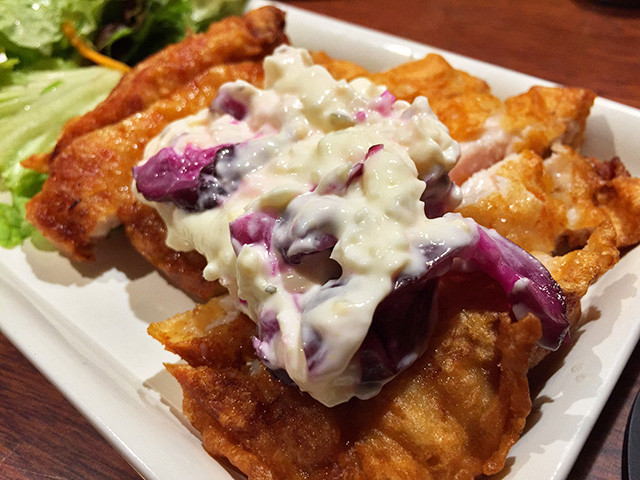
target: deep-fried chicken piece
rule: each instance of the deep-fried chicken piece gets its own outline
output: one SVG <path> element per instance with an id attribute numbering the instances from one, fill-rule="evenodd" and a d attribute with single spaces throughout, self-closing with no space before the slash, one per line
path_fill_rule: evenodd
<path id="1" fill-rule="evenodd" d="M 501 470 L 509 449 L 519 436 L 531 407 L 526 376 L 529 354 L 541 333 L 539 321 L 531 316 L 513 324 L 502 290 L 481 274 L 460 276 L 453 274 L 442 279 L 439 291 L 439 321 L 428 352 L 371 400 L 355 400 L 333 408 L 325 407 L 297 389 L 272 378 L 254 356 L 249 337 L 255 326 L 242 314 L 233 321 L 215 298 L 208 305 L 164 322 L 150 326 L 149 332 L 188 361 L 189 365 L 168 366 L 184 388 L 184 411 L 195 427 L 203 433 L 204 446 L 213 456 L 224 456 L 252 479 L 379 479 L 398 478 L 471 479 L 483 473 L 491 474 Z M 217 326 L 206 324 L 210 316 L 223 319 Z"/>
<path id="2" fill-rule="evenodd" d="M 570 148 L 558 145 L 553 148 L 553 154 L 544 162 L 545 168 L 554 179 L 554 190 L 557 197 L 562 199 L 569 210 L 568 215 L 571 220 L 569 228 L 575 232 L 586 229 L 587 231 L 604 215 L 611 221 L 616 231 L 616 247 L 621 248 L 636 244 L 640 241 L 640 179 L 632 177 L 618 158 L 614 158 L 608 161 L 599 161 L 595 159 L 583 157 Z"/>
<path id="3" fill-rule="evenodd" d="M 335 59 L 322 52 L 310 52 L 314 63 L 323 67 L 336 79 L 342 79 L 349 81 L 359 77 L 363 77 L 369 74 L 367 70 L 359 65 L 348 61 Z"/>
<path id="4" fill-rule="evenodd" d="M 473 139 L 465 139 L 461 144 L 461 158 L 449 175 L 459 186 L 472 174 L 488 167 L 504 158 L 511 153 L 520 153 L 528 149 L 542 156 L 548 156 L 552 145 L 559 143 L 578 148 L 583 144 L 586 120 L 595 97 L 594 93 L 588 90 L 578 88 L 532 87 L 529 91 L 506 100 L 503 108 L 493 116 L 488 118 L 480 135 Z"/>
<path id="5" fill-rule="evenodd" d="M 131 202 L 118 211 L 118 216 L 123 222 L 126 235 L 133 246 L 141 255 L 174 285 L 195 298 L 203 301 L 223 292 L 223 288 L 216 282 L 206 281 L 203 277 L 202 272 L 206 265 L 206 259 L 196 251 L 178 252 L 166 246 L 166 227 L 162 219 L 153 208 L 138 202 Z"/>
<path id="6" fill-rule="evenodd" d="M 257 83 L 259 75 L 236 66 L 212 68 L 165 99 L 157 101 L 138 115 L 133 115 L 115 124 L 90 132 L 58 152 L 59 160 L 53 163 L 51 175 L 42 192 L 28 205 L 28 219 L 59 247 L 77 259 L 91 259 L 93 243 L 115 225 L 123 223 L 136 248 L 159 269 L 180 279 L 175 283 L 202 298 L 200 272 L 191 265 L 201 266 L 203 261 L 194 254 L 192 262 L 174 264 L 178 256 L 158 241 L 166 234 L 157 218 L 145 219 L 129 193 L 130 167 L 139 161 L 144 144 L 169 121 L 193 113 L 210 102 L 217 87 L 222 81 L 246 78 Z M 503 106 L 491 93 L 484 82 L 463 72 L 454 69 L 439 55 L 429 55 L 424 59 L 395 68 L 383 73 L 369 75 L 372 81 L 385 83 L 397 97 L 411 100 L 418 95 L 430 97 L 435 110 L 450 128 L 462 138 L 484 132 L 484 124 Z M 314 58 L 336 76 L 349 79 L 366 74 L 364 69 L 349 62 L 334 60 L 322 53 L 315 53 Z M 118 94 L 106 101 L 103 108 L 116 105 L 125 95 Z M 88 119 L 86 125 L 92 124 L 93 120 Z"/>
<path id="7" fill-rule="evenodd" d="M 555 146 L 552 155 L 546 160 L 529 151 L 513 155 L 485 170 L 478 172 L 462 185 L 463 202 L 457 210 L 463 215 L 472 217 L 482 225 L 492 228 L 532 253 L 545 265 L 562 288 L 567 298 L 570 324 L 575 325 L 580 318 L 580 301 L 591 284 L 618 261 L 620 249 L 640 241 L 640 179 L 632 178 L 617 159 L 605 163 L 583 157 L 567 146 Z M 531 363 L 537 363 L 545 353 L 537 349 Z"/>
<path id="8" fill-rule="evenodd" d="M 367 73 L 358 65 L 348 62 L 332 62 L 327 56 L 317 55 L 313 58 L 338 78 L 350 79 L 364 75 L 375 83 L 386 86 L 393 95 L 400 99 L 411 101 L 419 95 L 426 97 L 437 116 L 448 128 L 452 137 L 461 143 L 461 158 L 449 175 L 456 183 L 461 184 L 472 174 L 501 160 L 508 154 L 531 150 L 540 155 L 547 156 L 553 144 L 558 142 L 577 148 L 583 143 L 586 120 L 595 97 L 594 93 L 588 90 L 577 88 L 533 87 L 528 91 L 502 102 L 492 94 L 486 82 L 467 73 L 453 68 L 444 58 L 436 54 L 429 54 L 425 58 L 404 64 L 381 73 Z"/>
<path id="9" fill-rule="evenodd" d="M 206 33 L 191 35 L 181 42 L 166 48 L 141 62 L 125 75 L 106 100 L 85 115 L 71 119 L 65 126 L 51 155 L 47 156 L 38 155 L 24 163 L 28 166 L 41 171 L 49 169 L 47 163 L 59 155 L 75 138 L 102 127 L 116 123 L 137 112 L 145 110 L 155 102 L 168 96 L 210 68 L 216 65 L 248 60 L 258 60 L 287 40 L 284 31 L 284 13 L 274 7 L 265 7 L 249 12 L 244 17 L 229 17 L 211 25 Z"/>
<path id="10" fill-rule="evenodd" d="M 243 315 L 231 322 L 233 305 L 227 298 L 222 308 L 217 300 L 170 320 L 150 326 L 149 332 L 190 364 L 168 367 L 184 388 L 184 413 L 202 434 L 205 447 L 213 456 L 224 456 L 253 479 L 273 478 L 356 479 L 413 478 L 471 478 L 500 471 L 510 446 L 517 440 L 530 407 L 526 372 L 548 353 L 533 344 L 539 336 L 540 322 L 531 316 L 512 324 L 504 294 L 480 274 L 449 274 L 440 280 L 438 328 L 426 354 L 369 401 L 353 401 L 330 410 L 271 377 L 256 361 L 248 338 L 256 327 Z M 625 222 L 626 215 L 637 215 L 638 184 L 616 160 L 602 164 L 582 157 L 567 147 L 557 147 L 547 161 L 532 152 L 523 152 L 473 176 L 462 188 L 468 193 L 461 211 L 530 249 L 540 258 L 567 295 L 569 319 L 574 326 L 580 317 L 580 300 L 591 284 L 618 261 L 618 248 L 639 235 L 637 224 Z M 207 319 L 223 319 L 217 327 L 210 326 Z"/>
<path id="11" fill-rule="evenodd" d="M 578 147 L 584 142 L 584 132 L 587 118 L 596 95 L 592 91 L 579 88 L 559 88 L 535 86 L 525 93 L 505 100 L 505 110 L 502 122 L 503 127 L 508 134 L 517 135 L 518 139 L 514 141 L 513 151 L 520 152 L 526 149 L 545 156 L 553 144 L 558 143 Z"/>
<path id="12" fill-rule="evenodd" d="M 95 241 L 106 235 L 111 228 L 123 222 L 130 239 L 155 266 L 165 272 L 178 286 L 199 297 L 208 298 L 216 289 L 215 284 L 202 280 L 203 259 L 195 253 L 182 254 L 170 250 L 164 243 L 164 226 L 159 218 L 148 219 L 141 215 L 140 206 L 132 191 L 132 167 L 140 161 L 145 145 L 169 123 L 207 107 L 213 99 L 219 86 L 231 80 L 242 79 L 254 83 L 261 82 L 263 73 L 261 62 L 246 62 L 213 67 L 166 98 L 156 102 L 147 109 L 117 123 L 83 135 L 63 149 L 51 166 L 51 172 L 41 191 L 27 205 L 27 219 L 61 250 L 77 260 L 89 260 L 93 258 L 92 248 Z M 158 213 L 147 207 L 142 213 L 156 217 Z"/>
<path id="13" fill-rule="evenodd" d="M 557 239 L 565 231 L 567 206 L 559 199 L 554 197 L 554 188 L 552 176 L 544 169 L 542 157 L 528 151 L 518 155 L 513 155 L 489 168 L 478 172 L 462 185 L 462 203 L 457 210 L 464 216 L 471 217 L 483 226 L 495 229 L 504 236 L 531 253 L 539 252 L 550 253 L 555 250 Z"/>
<path id="14" fill-rule="evenodd" d="M 527 250 L 537 255 L 552 255 L 583 247 L 592 233 L 604 223 L 610 224 L 615 230 L 613 246 L 618 249 L 640 242 L 640 200 L 640 179 L 631 177 L 617 157 L 607 163 L 583 157 L 570 147 L 555 145 L 551 155 L 545 160 L 531 151 L 525 151 L 518 155 L 513 155 L 487 169 L 478 172 L 462 185 L 463 200 L 457 211 L 466 216 L 472 217 L 482 225 L 492 228 Z"/>
<path id="15" fill-rule="evenodd" d="M 375 83 L 386 86 L 393 95 L 400 99 L 411 101 L 418 96 L 425 96 L 439 119 L 449 128 L 452 138 L 460 142 L 477 138 L 482 132 L 486 120 L 501 109 L 502 104 L 491 92 L 487 83 L 465 72 L 455 69 L 438 54 L 430 54 L 422 59 L 404 64 L 382 73 L 375 73 L 367 76 Z"/>

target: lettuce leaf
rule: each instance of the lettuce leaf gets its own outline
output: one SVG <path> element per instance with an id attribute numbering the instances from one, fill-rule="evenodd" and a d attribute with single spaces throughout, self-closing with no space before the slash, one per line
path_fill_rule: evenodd
<path id="1" fill-rule="evenodd" d="M 190 28 L 194 31 L 203 31 L 213 22 L 230 15 L 237 15 L 241 14 L 245 6 L 245 0 L 191 0 Z"/>
<path id="2" fill-rule="evenodd" d="M 25 197 L 15 196 L 11 204 L 0 203 L 0 245 L 5 248 L 12 248 L 21 244 L 23 241 L 34 233 L 34 227 L 24 220 L 25 214 L 25 205 L 30 197 Z"/>
<path id="3" fill-rule="evenodd" d="M 104 6 L 107 2 L 103 0 L 84 0 L 80 1 L 68 0 L 12 0 L 0 3 L 0 42 L 7 56 L 19 59 L 21 68 L 32 67 L 35 62 L 53 57 L 59 57 L 68 58 L 74 56 L 74 52 L 69 42 L 61 31 L 62 22 L 68 21 L 72 23 L 81 36 L 90 36 L 97 30 Z"/>
<path id="4" fill-rule="evenodd" d="M 210 23 L 232 14 L 241 14 L 246 0 L 133 0 L 129 1 L 115 0 L 13 0 L 0 3 L 0 44 L 7 56 L 19 59 L 20 68 L 30 67 L 38 61 L 52 57 L 73 58 L 78 62 L 82 61 L 60 29 L 64 21 L 73 24 L 79 36 L 94 45 L 96 50 L 131 65 L 136 63 L 169 44 L 180 41 L 190 32 L 204 31 Z"/>

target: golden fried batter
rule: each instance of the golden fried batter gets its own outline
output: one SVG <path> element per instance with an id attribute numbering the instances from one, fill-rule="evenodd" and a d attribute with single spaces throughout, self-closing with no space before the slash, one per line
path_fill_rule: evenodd
<path id="1" fill-rule="evenodd" d="M 418 96 L 425 96 L 439 119 L 449 128 L 451 135 L 455 140 L 462 141 L 473 139 L 479 136 L 487 119 L 501 108 L 501 101 L 491 94 L 489 86 L 485 82 L 462 71 L 455 69 L 438 54 L 430 54 L 423 59 L 401 65 L 386 72 L 367 75 L 373 82 L 387 87 L 392 94 L 400 99 L 411 101 Z"/>
<path id="2" fill-rule="evenodd" d="M 213 99 L 219 86 L 232 79 L 242 79 L 255 83 L 262 80 L 262 67 L 260 62 L 245 62 L 213 67 L 166 98 L 156 102 L 147 109 L 117 123 L 86 134 L 72 142 L 60 152 L 51 166 L 51 172 L 41 191 L 27 205 L 27 219 L 65 253 L 78 260 L 93 259 L 93 243 L 108 233 L 110 229 L 122 223 L 136 247 L 175 283 L 196 296 L 207 298 L 217 289 L 215 284 L 202 280 L 203 259 L 195 253 L 186 254 L 170 251 L 164 243 L 164 226 L 159 219 L 148 219 L 144 216 L 158 216 L 151 208 L 142 209 L 131 191 L 133 166 L 141 160 L 144 146 L 170 122 L 196 112 L 208 106 Z"/>
<path id="3" fill-rule="evenodd" d="M 461 143 L 462 157 L 449 176 L 460 185 L 474 172 L 484 169 L 501 160 L 510 153 L 518 153 L 529 149 L 542 156 L 548 155 L 553 144 L 558 142 L 577 148 L 583 143 L 586 120 L 595 97 L 592 91 L 576 88 L 534 87 L 524 93 L 508 99 L 503 103 L 491 93 L 489 86 L 482 80 L 454 68 L 439 55 L 431 53 L 422 59 L 404 64 L 381 73 L 368 73 L 362 67 L 349 62 L 333 60 L 322 54 L 315 54 L 314 60 L 327 68 L 334 77 L 350 80 L 359 76 L 365 76 L 375 83 L 386 86 L 395 97 L 411 102 L 418 96 L 425 96 L 436 114 L 450 131 L 451 137 Z"/>
<path id="4" fill-rule="evenodd" d="M 576 88 L 532 87 L 529 91 L 506 100 L 503 108 L 493 116 L 488 118 L 484 124 L 484 130 L 476 138 L 461 142 L 461 158 L 450 173 L 450 178 L 460 186 L 475 172 L 483 170 L 500 161 L 510 154 L 530 150 L 541 156 L 547 156 L 550 152 L 551 146 L 557 143 L 565 144 L 577 148 L 582 145 L 586 120 L 595 97 L 594 93 L 588 90 Z"/>
<path id="5" fill-rule="evenodd" d="M 323 67 L 335 78 L 350 81 L 356 78 L 365 76 L 369 74 L 367 70 L 360 66 L 352 62 L 334 59 L 323 52 L 310 52 L 314 63 Z"/>
<path id="6" fill-rule="evenodd" d="M 255 358 L 249 339 L 255 325 L 240 314 L 233 319 L 217 299 L 191 312 L 149 327 L 150 333 L 188 361 L 189 365 L 167 366 L 184 388 L 184 411 L 194 426 L 202 432 L 205 447 L 213 456 L 224 456 L 252 479 L 381 479 L 398 478 L 471 479 L 483 473 L 491 474 L 501 470 L 509 449 L 519 436 L 531 407 L 526 376 L 529 354 L 541 333 L 539 321 L 531 316 L 513 324 L 502 290 L 485 276 L 447 275 L 439 288 L 440 319 L 428 352 L 410 368 L 386 386 L 378 396 L 366 401 L 355 400 L 333 408 L 325 407 L 297 389 L 274 379 Z M 210 315 L 227 320 L 216 326 L 204 326 Z"/>
<path id="7" fill-rule="evenodd" d="M 573 231 L 588 230 L 604 216 L 612 223 L 616 231 L 616 245 L 619 249 L 640 242 L 640 179 L 632 177 L 617 157 L 607 161 L 601 161 L 591 158 L 585 158 L 569 147 L 556 145 L 551 156 L 545 162 L 545 168 L 554 178 L 554 189 L 556 196 L 562 199 L 570 211 L 571 222 L 569 226 Z"/>
<path id="8" fill-rule="evenodd" d="M 462 185 L 463 202 L 457 209 L 462 215 L 472 218 L 485 227 L 493 228 L 510 240 L 532 253 L 539 252 L 551 253 L 556 247 L 556 241 L 565 229 L 566 219 L 566 205 L 559 199 L 554 197 L 554 188 L 552 176 L 544 169 L 542 158 L 528 150 L 520 155 L 514 155 L 488 169 L 478 172 Z"/>
<path id="9" fill-rule="evenodd" d="M 617 159 L 607 162 L 600 162 L 583 157 L 567 146 L 555 146 L 552 155 L 546 160 L 529 151 L 513 155 L 485 170 L 478 172 L 462 185 L 463 202 L 458 208 L 459 213 L 473 218 L 482 225 L 492 228 L 533 254 L 547 267 L 566 295 L 570 323 L 575 326 L 580 316 L 580 300 L 586 293 L 589 286 L 619 260 L 619 249 L 639 241 L 640 230 L 637 219 L 640 214 L 640 182 L 628 174 Z M 531 363 L 537 363 L 546 352 L 537 349 Z"/>
<path id="10" fill-rule="evenodd" d="M 640 214 L 640 181 L 630 176 L 617 158 L 607 162 L 602 162 L 582 156 L 568 146 L 555 145 L 551 155 L 545 160 L 530 150 L 517 155 L 513 155 L 485 170 L 478 172 L 462 185 L 463 200 L 457 211 L 465 216 L 472 217 L 481 224 L 494 229 L 523 248 L 537 255 L 556 255 L 584 247 L 590 235 L 604 224 L 614 228 L 613 248 L 619 249 L 639 242 L 640 223 L 637 219 Z"/>
<path id="11" fill-rule="evenodd" d="M 535 86 L 525 93 L 505 100 L 505 112 L 501 123 L 506 132 L 520 137 L 512 147 L 515 152 L 520 152 L 526 149 L 531 150 L 544 156 L 555 142 L 575 147 L 579 147 L 583 143 L 585 124 L 595 97 L 594 93 L 588 90 L 577 88 L 560 88 Z"/>

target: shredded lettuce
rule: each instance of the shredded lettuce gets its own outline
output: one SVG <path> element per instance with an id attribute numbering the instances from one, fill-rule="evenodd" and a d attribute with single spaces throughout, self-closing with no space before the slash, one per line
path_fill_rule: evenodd
<path id="1" fill-rule="evenodd" d="M 54 146 L 58 133 L 67 120 L 93 109 L 113 88 L 122 74 L 103 67 L 88 66 L 63 33 L 62 24 L 71 23 L 79 36 L 96 50 L 132 65 L 169 44 L 179 41 L 188 34 L 206 29 L 211 22 L 230 14 L 241 13 L 246 0 L 135 0 L 124 2 L 120 0 L 13 0 L 0 3 L 0 130 L 3 134 L 0 143 L 0 247 L 14 247 L 35 234 L 34 228 L 25 221 L 24 212 L 26 202 L 40 190 L 46 176 L 22 167 L 20 161 L 33 154 L 49 151 Z"/>

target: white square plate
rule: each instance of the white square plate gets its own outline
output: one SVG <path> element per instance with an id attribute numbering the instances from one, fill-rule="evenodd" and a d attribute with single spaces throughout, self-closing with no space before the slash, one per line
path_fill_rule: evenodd
<path id="1" fill-rule="evenodd" d="M 198 438 L 180 412 L 181 390 L 165 370 L 161 364 L 178 360 L 145 333 L 147 325 L 193 307 L 193 301 L 169 285 L 131 249 L 121 233 L 115 232 L 97 251 L 98 260 L 94 265 L 76 264 L 54 251 L 38 251 L 29 244 L 12 250 L 0 250 L 0 328 L 129 461 L 145 478 L 218 480 L 232 478 L 231 473 L 205 453 Z M 511 451 L 503 478 L 518 479 L 541 478 L 559 480 L 566 477 L 640 335 L 640 279 L 640 248 L 628 252 L 617 266 L 596 283 L 582 303 L 586 321 L 573 347 L 556 355 L 557 361 L 545 365 L 544 381 L 534 403 L 534 412 L 524 435 Z M 441 54 L 454 66 L 486 80 L 498 96 L 505 97 L 525 91 L 532 85 L 548 82 L 412 42 L 281 5 L 288 13 L 288 33 L 293 45 L 324 50 L 334 56 L 355 61 L 370 69 L 381 69 L 433 52 Z M 597 99 L 588 126 L 584 153 L 606 159 L 618 154 L 635 176 L 640 174 L 640 151 L 634 142 L 640 129 L 640 111 L 602 99 Z M 253 1 L 251 7 L 265 3 Z"/>

